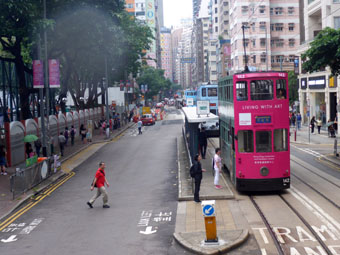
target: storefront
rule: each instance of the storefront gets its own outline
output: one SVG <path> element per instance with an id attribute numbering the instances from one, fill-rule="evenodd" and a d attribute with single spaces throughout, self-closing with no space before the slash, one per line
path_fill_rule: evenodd
<path id="1" fill-rule="evenodd" d="M 329 120 L 333 121 L 336 117 L 337 111 L 337 102 L 339 101 L 340 95 L 337 84 L 338 82 L 336 78 L 332 77 L 329 72 L 318 72 L 320 73 L 306 74 L 301 74 L 299 77 L 299 92 L 300 112 L 302 116 L 302 123 L 307 124 L 311 117 L 315 116 L 316 119 L 320 119 L 324 125 Z"/>

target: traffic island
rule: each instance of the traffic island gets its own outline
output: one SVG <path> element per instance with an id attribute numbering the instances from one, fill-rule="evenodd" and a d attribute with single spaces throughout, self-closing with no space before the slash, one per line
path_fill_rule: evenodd
<path id="1" fill-rule="evenodd" d="M 246 228 L 241 230 L 225 230 L 217 231 L 219 239 L 218 244 L 206 244 L 205 240 L 206 238 L 206 233 L 205 231 L 181 233 L 174 233 L 174 237 L 177 242 L 185 248 L 197 254 L 208 254 L 206 255 L 222 254 L 231 250 L 237 247 L 246 241 L 249 235 L 249 232 Z"/>

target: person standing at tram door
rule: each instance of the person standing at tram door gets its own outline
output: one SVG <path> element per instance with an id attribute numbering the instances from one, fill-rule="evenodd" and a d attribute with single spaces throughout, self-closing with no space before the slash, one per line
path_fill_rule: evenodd
<path id="1" fill-rule="evenodd" d="M 200 132 L 199 133 L 199 142 L 202 158 L 205 159 L 206 152 L 207 148 L 207 135 L 204 127 L 202 127 Z"/>
<path id="2" fill-rule="evenodd" d="M 221 171 L 221 160 L 220 153 L 221 155 L 221 150 L 220 148 L 216 148 L 214 158 L 214 171 L 215 169 L 214 184 L 216 189 L 220 189 L 222 188 L 219 184 L 219 178 Z"/>
<path id="3" fill-rule="evenodd" d="M 202 173 L 207 171 L 204 169 L 203 170 L 200 162 L 202 158 L 201 155 L 197 154 L 194 158 L 195 161 L 193 167 L 193 177 L 195 181 L 194 202 L 200 203 L 201 201 L 199 198 L 199 194 L 201 181 L 203 176 Z"/>
<path id="4" fill-rule="evenodd" d="M 314 129 L 316 120 L 315 121 L 315 116 L 313 116 L 310 122 L 311 133 L 314 133 Z"/>

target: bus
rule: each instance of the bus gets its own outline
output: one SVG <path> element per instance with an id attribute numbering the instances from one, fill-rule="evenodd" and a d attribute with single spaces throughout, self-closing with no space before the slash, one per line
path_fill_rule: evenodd
<path id="1" fill-rule="evenodd" d="M 187 107 L 191 107 L 196 106 L 197 98 L 197 91 L 193 90 L 185 90 L 184 94 L 185 104 Z"/>
<path id="2" fill-rule="evenodd" d="M 290 159 L 289 136 L 289 121 L 288 76 L 287 72 L 250 72 L 236 74 L 220 79 L 218 84 L 220 128 L 220 139 L 221 155 L 223 166 L 230 174 L 231 181 L 239 191 L 270 191 L 286 189 L 290 188 Z"/>
<path id="3" fill-rule="evenodd" d="M 204 84 L 200 85 L 197 91 L 197 100 L 202 101 L 209 101 L 210 108 L 210 112 L 216 115 L 218 115 L 218 85 L 216 84 Z"/>

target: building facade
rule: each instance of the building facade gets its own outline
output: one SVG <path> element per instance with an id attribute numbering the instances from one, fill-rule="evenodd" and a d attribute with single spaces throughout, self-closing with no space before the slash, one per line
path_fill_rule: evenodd
<path id="1" fill-rule="evenodd" d="M 286 70 L 284 71 L 293 70 L 295 57 L 300 40 L 299 0 L 264 0 L 259 3 L 259 1 L 241 0 L 230 0 L 230 26 L 231 48 L 231 64 L 233 73 L 243 71 L 246 65 L 252 70 Z"/>
<path id="2" fill-rule="evenodd" d="M 172 48 L 171 33 L 171 29 L 166 28 L 162 27 L 164 28 L 161 28 L 160 40 L 161 54 L 161 67 L 164 71 L 164 76 L 172 81 L 173 81 L 172 73 L 173 68 L 172 61 Z"/>
<path id="3" fill-rule="evenodd" d="M 299 65 L 300 75 L 298 76 L 299 80 L 299 109 L 302 116 L 302 120 L 305 124 L 309 123 L 311 117 L 314 116 L 322 121 L 324 125 L 329 120 L 335 121 L 337 115 L 337 106 L 340 105 L 340 81 L 339 77 L 333 77 L 329 69 L 321 70 L 319 72 L 307 73 L 302 68 L 302 62 L 300 57 Z M 304 0 L 303 16 L 305 27 L 305 41 L 300 47 L 298 51 L 300 55 L 308 49 L 311 41 L 314 39 L 321 30 L 327 27 L 338 29 L 340 28 L 340 0 L 334 0 L 323 1 L 319 0 Z"/>

